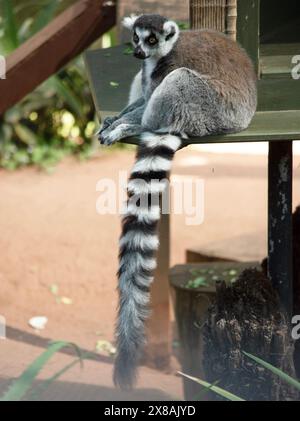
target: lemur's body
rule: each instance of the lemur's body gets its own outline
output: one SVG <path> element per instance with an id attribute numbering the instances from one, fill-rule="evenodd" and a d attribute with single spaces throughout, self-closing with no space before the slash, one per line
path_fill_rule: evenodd
<path id="1" fill-rule="evenodd" d="M 151 179 L 161 181 L 166 178 L 175 152 L 181 147 L 181 136 L 201 136 L 241 131 L 249 125 L 256 108 L 256 77 L 250 60 L 244 51 L 234 42 L 222 34 L 208 30 L 179 32 L 175 23 L 157 15 L 144 15 L 125 19 L 125 26 L 133 30 L 133 41 L 136 56 L 144 59 L 141 72 L 136 76 L 131 88 L 129 105 L 118 117 L 105 119 L 99 138 L 103 144 L 111 144 L 125 137 L 141 135 L 136 164 L 133 169 L 128 186 L 128 209 L 123 221 L 123 228 L 120 244 L 120 258 L 119 281 L 120 303 L 117 330 L 117 341 L 118 349 L 115 370 L 115 382 L 123 386 L 130 386 L 134 382 L 137 361 L 144 341 L 144 322 L 147 316 L 150 284 L 152 280 L 152 272 L 156 265 L 155 254 L 158 247 L 157 228 L 160 212 L 158 204 L 144 205 L 133 200 L 136 195 L 148 196 L 163 189 L 163 183 L 151 183 Z"/>

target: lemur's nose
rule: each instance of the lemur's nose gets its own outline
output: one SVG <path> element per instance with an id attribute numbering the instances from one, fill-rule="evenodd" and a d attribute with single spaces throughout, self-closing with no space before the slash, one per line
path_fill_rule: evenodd
<path id="1" fill-rule="evenodd" d="M 144 59 L 146 58 L 146 54 L 145 53 L 142 49 L 141 47 L 137 46 L 134 51 L 134 55 L 135 57 L 140 59 Z"/>

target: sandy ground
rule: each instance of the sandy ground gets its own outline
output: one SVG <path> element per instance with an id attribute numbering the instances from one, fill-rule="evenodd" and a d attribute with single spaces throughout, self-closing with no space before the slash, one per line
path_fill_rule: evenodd
<path id="1" fill-rule="evenodd" d="M 129 151 L 104 152 L 95 159 L 82 163 L 69 159 L 60 164 L 52 175 L 30 168 L 11 173 L 0 170 L 0 189 L 1 199 L 0 222 L 0 312 L 7 320 L 9 340 L 0 342 L 0 378 L 5 379 L 18 375 L 34 356 L 39 354 L 49 339 L 61 339 L 75 342 L 85 349 L 94 351 L 98 339 L 112 341 L 117 298 L 115 293 L 118 245 L 120 226 L 118 215 L 99 215 L 96 211 L 96 202 L 100 194 L 96 189 L 97 182 L 106 178 L 118 181 L 119 171 L 128 171 L 132 164 L 135 153 Z M 174 180 L 192 177 L 204 180 L 204 223 L 197 226 L 187 226 L 185 215 L 172 215 L 171 264 L 184 262 L 186 249 L 193 246 L 199 247 L 213 241 L 225 240 L 237 235 L 266 232 L 267 216 L 267 161 L 265 156 L 204 153 L 190 148 L 179 152 L 176 157 L 172 176 Z M 89 362 L 81 383 L 92 386 L 91 393 L 96 398 L 112 391 L 110 376 L 111 359 L 104 357 L 98 363 Z M 157 388 L 170 395 L 181 396 L 180 379 L 145 368 L 146 372 L 142 387 Z M 45 330 L 37 335 L 28 324 L 29 318 L 39 315 L 47 316 L 49 321 Z M 300 157 L 296 157 L 294 165 L 294 204 L 300 203 Z M 58 303 L 50 289 L 57 285 L 59 295 L 72 299 L 72 304 Z M 69 384 L 73 378 L 78 387 L 81 377 L 74 373 L 72 378 L 62 379 Z M 101 375 L 96 373 L 104 368 Z"/>

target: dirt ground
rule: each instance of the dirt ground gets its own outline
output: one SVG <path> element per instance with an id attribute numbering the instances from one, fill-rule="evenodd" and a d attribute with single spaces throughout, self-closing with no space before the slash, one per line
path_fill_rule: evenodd
<path id="1" fill-rule="evenodd" d="M 118 180 L 119 170 L 128 171 L 133 163 L 134 153 L 130 151 L 102 152 L 89 162 L 80 163 L 70 158 L 61 163 L 51 175 L 30 168 L 11 173 L 0 170 L 0 314 L 5 317 L 8 327 L 8 340 L 0 342 L 1 357 L 0 377 L 6 379 L 17 375 L 45 345 L 49 339 L 61 339 L 74 342 L 83 348 L 94 351 L 98 340 L 113 341 L 113 331 L 117 301 L 116 290 L 116 279 L 118 244 L 120 224 L 118 214 L 100 215 L 96 213 L 96 202 L 100 194 L 96 189 L 97 182 L 104 178 Z M 204 179 L 204 223 L 197 226 L 185 225 L 185 215 L 173 215 L 171 230 L 171 264 L 184 262 L 186 249 L 194 246 L 199 247 L 213 241 L 229 241 L 234 236 L 266 232 L 267 216 L 267 156 L 207 153 L 190 148 L 177 153 L 172 176 L 176 181 L 188 176 Z M 294 166 L 294 205 L 300 203 L 300 158 L 296 156 Z M 32 316 L 46 316 L 49 320 L 45 330 L 38 334 L 27 324 Z M 149 371 L 153 386 L 161 384 L 164 374 Z M 180 380 L 176 378 L 173 390 L 164 392 L 177 395 L 181 393 Z M 68 297 L 69 305 L 59 302 L 53 292 L 56 287 L 59 296 Z M 172 381 L 167 380 L 165 386 L 172 390 Z M 110 360 L 103 357 L 102 361 L 110 365 Z M 95 370 L 91 367 L 87 371 L 95 374 Z"/>

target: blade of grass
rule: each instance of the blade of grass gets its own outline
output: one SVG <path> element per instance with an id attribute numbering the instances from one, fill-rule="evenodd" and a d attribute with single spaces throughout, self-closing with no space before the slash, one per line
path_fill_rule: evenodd
<path id="1" fill-rule="evenodd" d="M 219 382 L 219 380 L 215 381 L 215 382 L 211 384 L 211 386 L 207 388 L 203 387 L 201 392 L 196 395 L 192 400 L 196 401 L 200 401 L 200 399 L 202 399 L 208 394 L 211 389 L 212 386 L 216 386 Z"/>
<path id="2" fill-rule="evenodd" d="M 62 341 L 52 343 L 32 364 L 31 364 L 26 368 L 19 378 L 15 380 L 4 395 L 0 400 L 1 401 L 18 401 L 22 399 L 31 387 L 33 382 L 39 373 L 45 365 L 54 354 L 58 352 L 62 349 L 67 347 L 72 346 L 80 356 L 80 350 L 76 345 Z"/>
<path id="3" fill-rule="evenodd" d="M 27 145 L 30 146 L 36 145 L 38 142 L 38 136 L 30 129 L 26 126 L 22 124 L 19 123 L 15 125 L 15 131 L 20 141 L 21 141 Z"/>
<path id="4" fill-rule="evenodd" d="M 63 368 L 60 370 L 55 374 L 46 380 L 30 394 L 29 399 L 30 400 L 38 400 L 42 393 L 44 393 L 49 386 L 60 377 L 73 367 L 79 363 L 83 366 L 83 360 L 86 359 L 91 358 L 93 354 L 91 353 L 83 353 L 80 358 L 77 359 L 68 364 Z"/>
<path id="5" fill-rule="evenodd" d="M 258 357 L 255 356 L 244 351 L 243 352 L 245 355 L 273 373 L 274 374 L 278 376 L 293 387 L 300 391 L 300 382 L 296 380 L 281 370 L 266 362 Z"/>
<path id="6" fill-rule="evenodd" d="M 19 45 L 18 34 L 17 27 L 15 19 L 13 5 L 11 0 L 2 0 L 3 16 L 4 31 L 4 35 L 7 47 L 8 49 L 8 47 L 12 50 L 16 49 Z"/>
<path id="7" fill-rule="evenodd" d="M 245 400 L 221 388 L 210 383 L 206 382 L 202 380 L 185 374 L 181 372 L 177 372 L 181 375 L 197 383 L 211 391 L 212 391 L 220 396 L 225 398 L 231 401 L 243 401 Z"/>

